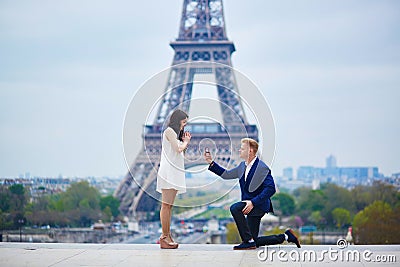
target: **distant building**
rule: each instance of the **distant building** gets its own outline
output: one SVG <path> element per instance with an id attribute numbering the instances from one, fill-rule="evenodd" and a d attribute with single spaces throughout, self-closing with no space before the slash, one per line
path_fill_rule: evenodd
<path id="1" fill-rule="evenodd" d="M 313 190 L 317 190 L 320 189 L 320 180 L 318 179 L 314 179 L 312 182 L 312 188 Z"/>
<path id="2" fill-rule="evenodd" d="M 121 178 L 99 177 L 92 177 L 80 178 L 76 177 L 72 178 L 63 178 L 35 177 L 27 179 L 28 178 L 12 178 L 0 177 L 0 186 L 8 186 L 16 184 L 21 184 L 29 190 L 32 198 L 36 198 L 45 194 L 51 194 L 63 192 L 67 190 L 70 187 L 71 183 L 82 181 L 88 181 L 90 185 L 97 188 L 101 194 L 106 195 L 111 195 L 115 190 L 119 184 Z"/>
<path id="3" fill-rule="evenodd" d="M 359 184 L 363 184 L 366 185 L 371 183 L 375 179 L 379 179 L 380 177 L 378 167 L 337 167 L 336 158 L 331 154 L 326 160 L 326 167 L 324 168 L 309 166 L 302 166 L 298 168 L 297 173 L 297 179 L 311 185 L 316 183 L 315 180 L 317 180 L 322 183 L 326 182 L 335 183 L 347 187 L 352 187 Z"/>
<path id="4" fill-rule="evenodd" d="M 291 167 L 287 167 L 289 168 L 284 168 L 283 171 L 283 177 L 288 180 L 291 181 L 289 180 L 293 180 L 293 168 Z"/>
<path id="5" fill-rule="evenodd" d="M 324 169 L 322 168 L 318 168 L 311 166 L 302 166 L 298 168 L 297 175 L 297 180 L 301 180 L 310 183 L 315 179 L 317 178 L 321 179 L 324 178 L 325 174 Z"/>
<path id="6" fill-rule="evenodd" d="M 337 167 L 336 162 L 336 157 L 335 157 L 332 155 L 331 155 L 327 157 L 326 162 L 326 168 L 335 168 Z"/>
<path id="7" fill-rule="evenodd" d="M 400 191 L 400 172 L 398 173 L 394 173 L 390 176 L 392 177 L 385 177 L 384 179 L 385 183 L 392 185 L 398 190 Z"/>
<path id="8" fill-rule="evenodd" d="M 393 179 L 400 179 L 400 172 L 398 173 L 393 173 L 391 177 Z"/>
<path id="9" fill-rule="evenodd" d="M 344 187 L 351 188 L 357 185 L 369 185 L 378 179 L 383 182 L 395 185 L 396 187 L 400 188 L 400 173 L 395 173 L 389 178 L 384 178 L 382 174 L 379 173 L 378 167 L 338 167 L 336 157 L 330 154 L 326 159 L 326 167 L 300 166 L 297 170 L 297 174 L 295 178 L 293 175 L 293 169 L 290 167 L 284 168 L 282 177 L 276 177 L 277 186 L 292 190 L 302 186 L 318 188 L 321 183 L 333 183 Z"/>

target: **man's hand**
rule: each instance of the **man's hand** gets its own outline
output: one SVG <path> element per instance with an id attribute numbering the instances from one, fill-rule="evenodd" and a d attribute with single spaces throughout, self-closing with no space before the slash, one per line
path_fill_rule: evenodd
<path id="1" fill-rule="evenodd" d="M 206 151 L 204 154 L 204 157 L 208 164 L 211 164 L 213 160 L 211 154 L 211 153 Z"/>
<path id="2" fill-rule="evenodd" d="M 253 203 L 249 200 L 245 200 L 241 202 L 247 203 L 246 204 L 246 205 L 242 210 L 243 214 L 248 215 L 246 214 L 250 213 L 253 208 L 254 208 Z"/>

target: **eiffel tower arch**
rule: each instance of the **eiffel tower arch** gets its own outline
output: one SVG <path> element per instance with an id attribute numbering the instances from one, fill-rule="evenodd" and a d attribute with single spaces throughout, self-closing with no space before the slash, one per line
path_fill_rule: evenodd
<path id="1" fill-rule="evenodd" d="M 239 159 L 237 150 L 243 137 L 248 137 L 258 140 L 258 130 L 256 125 L 249 124 L 243 107 L 231 61 L 231 56 L 235 49 L 234 43 L 227 39 L 222 0 L 184 0 L 178 39 L 170 43 L 175 52 L 164 93 L 159 100 L 154 118 L 151 124 L 146 125 L 143 137 L 143 147 L 130 167 L 129 171 L 113 194 L 121 201 L 120 209 L 123 214 L 137 217 L 141 212 L 155 211 L 159 204 L 160 194 L 155 191 L 157 174 L 161 153 L 161 136 L 170 115 L 175 109 L 179 108 L 189 113 L 192 96 L 193 86 L 196 82 L 195 77 L 200 74 L 206 74 L 214 77 L 213 82 L 205 81 L 209 83 L 214 83 L 222 116 L 222 121 L 211 121 L 203 122 L 189 121 L 189 125 L 184 128 L 192 133 L 192 140 L 185 154 L 185 168 L 205 164 L 202 156 L 204 147 L 210 147 L 215 159 L 227 167 L 233 165 Z"/>

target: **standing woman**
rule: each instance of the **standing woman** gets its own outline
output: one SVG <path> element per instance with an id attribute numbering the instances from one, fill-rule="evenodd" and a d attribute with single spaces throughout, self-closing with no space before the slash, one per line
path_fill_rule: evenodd
<path id="1" fill-rule="evenodd" d="M 171 236 L 170 230 L 171 218 L 171 209 L 177 194 L 186 192 L 185 174 L 184 165 L 184 151 L 187 147 L 191 138 L 191 134 L 188 132 L 184 132 L 184 128 L 188 120 L 188 115 L 181 110 L 177 109 L 171 114 L 168 126 L 164 131 L 162 137 L 162 148 L 160 164 L 157 177 L 157 191 L 162 194 L 162 201 L 160 213 L 160 218 L 162 229 L 162 234 L 160 237 L 160 248 L 173 249 L 178 248 L 178 243 L 174 242 Z"/>

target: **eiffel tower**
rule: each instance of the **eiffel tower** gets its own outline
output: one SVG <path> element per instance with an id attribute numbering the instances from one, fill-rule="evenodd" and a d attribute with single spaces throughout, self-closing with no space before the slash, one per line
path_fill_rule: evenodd
<path id="1" fill-rule="evenodd" d="M 204 146 L 214 146 L 213 152 L 215 160 L 228 167 L 238 162 L 238 150 L 241 138 L 248 137 L 258 140 L 258 130 L 256 126 L 248 123 L 239 94 L 238 88 L 231 62 L 231 56 L 235 49 L 234 43 L 228 40 L 226 32 L 222 0 L 184 0 L 178 39 L 170 43 L 175 52 L 164 94 L 159 104 L 157 113 L 151 126 L 146 124 L 143 148 L 131 166 L 129 171 L 113 195 L 120 200 L 120 209 L 123 214 L 140 219 L 145 212 L 156 211 L 159 204 L 160 194 L 155 191 L 157 172 L 160 160 L 161 150 L 161 135 L 170 114 L 177 108 L 184 110 L 190 115 L 189 111 L 192 94 L 193 85 L 195 81 L 194 77 L 198 74 L 214 75 L 219 104 L 222 116 L 222 122 L 212 122 L 190 123 L 184 128 L 192 133 L 191 143 L 185 154 L 185 169 L 198 165 L 205 164 L 202 155 Z"/>

